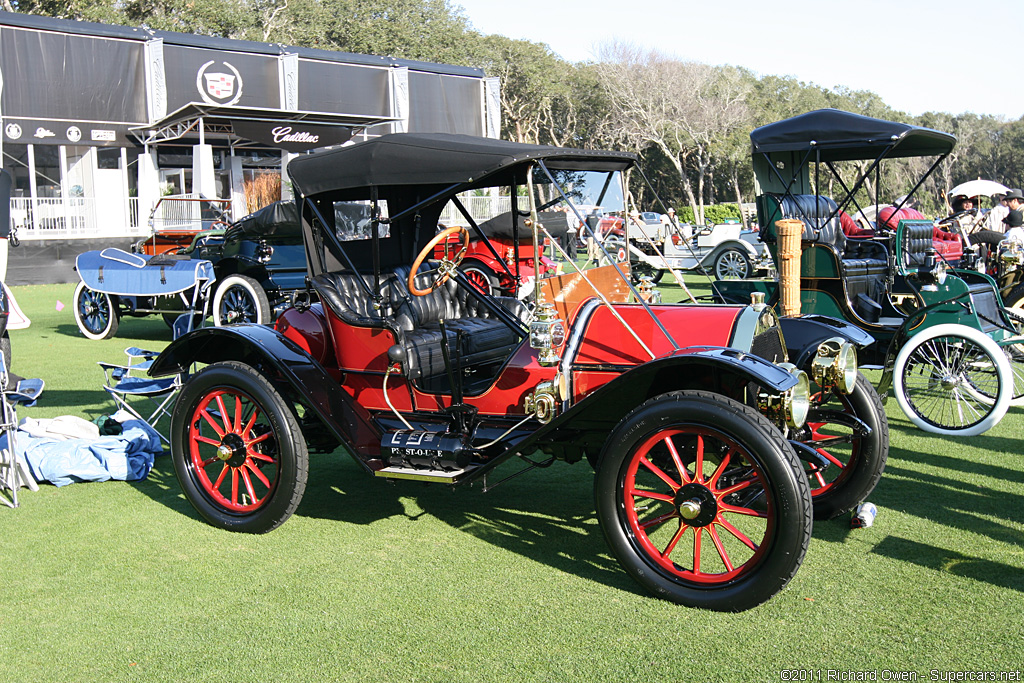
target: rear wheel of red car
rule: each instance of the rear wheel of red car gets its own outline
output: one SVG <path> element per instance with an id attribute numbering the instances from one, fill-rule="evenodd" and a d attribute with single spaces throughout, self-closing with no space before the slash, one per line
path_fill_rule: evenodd
<path id="1" fill-rule="evenodd" d="M 831 519 L 849 512 L 870 495 L 879 481 L 886 464 L 889 447 L 888 423 L 881 401 L 869 380 L 859 373 L 854 390 L 849 396 L 834 391 L 817 399 L 805 426 L 791 434 L 791 438 L 811 448 L 828 463 L 804 462 L 811 488 L 815 520 Z M 863 423 L 863 427 L 848 418 L 852 417 Z"/>
<path id="2" fill-rule="evenodd" d="M 263 288 L 256 280 L 244 275 L 236 274 L 227 277 L 217 285 L 212 306 L 215 326 L 238 323 L 270 324 L 271 314 L 269 300 Z"/>
<path id="3" fill-rule="evenodd" d="M 486 295 L 495 296 L 499 294 L 499 279 L 493 272 L 482 263 L 478 261 L 466 260 L 459 268 L 475 289 Z"/>
<path id="4" fill-rule="evenodd" d="M 308 450 L 294 413 L 270 382 L 254 369 L 242 363 L 224 362 L 208 366 L 185 384 L 172 415 L 171 452 L 176 475 L 189 503 L 212 525 L 232 531 L 259 533 L 271 531 L 289 518 L 302 499 L 308 475 Z"/>
<path id="5" fill-rule="evenodd" d="M 109 294 L 92 290 L 86 286 L 84 282 L 80 282 L 77 286 L 74 293 L 74 314 L 76 322 L 83 335 L 92 340 L 101 340 L 111 338 L 116 335 L 119 324 L 117 305 Z"/>
<path id="6" fill-rule="evenodd" d="M 627 572 L 652 594 L 681 604 L 720 611 L 741 611 L 765 602 L 784 587 L 796 573 L 805 554 L 812 529 L 811 499 L 807 479 L 791 446 L 768 420 L 750 407 L 714 393 L 682 390 L 650 399 L 623 419 L 611 434 L 599 459 L 595 490 L 598 517 L 612 551 Z"/>

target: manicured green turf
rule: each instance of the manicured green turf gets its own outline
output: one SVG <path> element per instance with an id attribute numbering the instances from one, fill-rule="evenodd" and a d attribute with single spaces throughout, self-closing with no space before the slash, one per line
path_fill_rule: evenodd
<path id="1" fill-rule="evenodd" d="M 806 562 L 788 588 L 765 605 L 742 614 L 716 614 L 678 607 L 643 594 L 610 557 L 595 516 L 589 466 L 558 464 L 511 481 L 488 493 L 373 480 L 342 454 L 313 456 L 309 486 L 295 517 L 269 535 L 251 536 L 219 531 L 201 521 L 184 499 L 165 455 L 145 482 L 82 484 L 23 493 L 21 509 L 0 508 L 0 681 L 592 681 L 597 682 L 780 681 L 780 670 L 839 671 L 916 671 L 926 681 L 930 670 L 1024 669 L 1024 410 L 1015 408 L 987 434 L 967 440 L 933 437 L 915 429 L 889 400 L 892 443 L 888 469 L 872 498 L 880 514 L 870 529 L 850 530 L 846 519 L 817 523 Z M 15 372 L 45 378 L 48 387 L 38 407 L 19 411 L 22 416 L 96 415 L 111 411 L 95 361 L 118 359 L 130 344 L 161 349 L 171 336 L 159 318 L 126 319 L 115 339 L 96 343 L 79 335 L 70 309 L 72 285 L 15 287 L 16 298 L 33 322 L 31 329 L 12 332 Z M 668 299 L 679 296 L 675 285 L 664 285 Z"/>

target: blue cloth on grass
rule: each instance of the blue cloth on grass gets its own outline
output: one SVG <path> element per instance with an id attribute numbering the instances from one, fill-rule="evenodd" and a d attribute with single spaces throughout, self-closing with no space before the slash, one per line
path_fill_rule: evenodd
<path id="1" fill-rule="evenodd" d="M 156 431 L 142 420 L 129 420 L 123 423 L 123 432 L 119 435 L 103 436 L 97 439 L 70 439 L 62 440 L 33 436 L 23 431 L 17 432 L 16 443 L 19 455 L 27 462 L 36 481 L 48 481 L 59 487 L 76 482 L 116 480 L 134 481 L 146 478 L 152 468 L 155 456 L 163 452 L 161 439 Z M 7 434 L 0 436 L 0 447 L 7 448 Z"/>

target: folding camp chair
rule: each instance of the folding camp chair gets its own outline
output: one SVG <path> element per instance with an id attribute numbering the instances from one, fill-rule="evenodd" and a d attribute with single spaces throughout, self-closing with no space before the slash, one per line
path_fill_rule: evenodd
<path id="1" fill-rule="evenodd" d="M 157 378 L 147 377 L 145 373 L 159 353 L 130 346 L 125 352 L 128 358 L 127 363 L 121 364 L 98 362 L 105 375 L 104 389 L 111 395 L 117 405 L 138 419 L 148 423 L 166 444 L 170 441 L 156 427 L 162 417 L 170 415 L 170 411 L 181 387 L 181 375 Z M 145 416 L 129 402 L 135 400 L 137 404 L 151 406 L 142 412 L 150 410 L 149 416 Z"/>
<path id="2" fill-rule="evenodd" d="M 3 502 L 11 507 L 18 507 L 18 489 L 24 485 L 31 490 L 38 490 L 38 486 L 29 469 L 26 462 L 19 457 L 16 445 L 16 434 L 18 427 L 18 420 L 16 408 L 19 405 L 32 406 L 45 387 L 43 380 L 14 378 L 8 374 L 2 352 L 0 352 L 0 390 L 3 394 L 0 398 L 0 431 L 6 438 L 6 447 L 0 451 L 0 489 L 9 489 L 11 493 L 10 501 L 4 497 L 0 497 Z"/>

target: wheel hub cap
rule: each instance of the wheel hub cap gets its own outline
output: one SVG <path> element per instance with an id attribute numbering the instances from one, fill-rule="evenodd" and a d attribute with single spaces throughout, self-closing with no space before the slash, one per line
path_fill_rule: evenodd
<path id="1" fill-rule="evenodd" d="M 684 519 L 691 520 L 697 517 L 701 510 L 700 500 L 695 499 L 693 500 L 685 501 L 679 505 L 679 510 L 680 514 Z"/>
<path id="2" fill-rule="evenodd" d="M 695 483 L 683 485 L 676 493 L 674 504 L 680 515 L 689 526 L 700 527 L 706 526 L 712 523 L 718 514 L 718 503 L 712 491 L 702 484 Z"/>
<path id="3" fill-rule="evenodd" d="M 245 462 L 247 456 L 245 443 L 237 434 L 226 434 L 223 439 L 217 450 L 217 458 L 223 461 L 228 465 L 232 467 L 241 467 Z"/>

